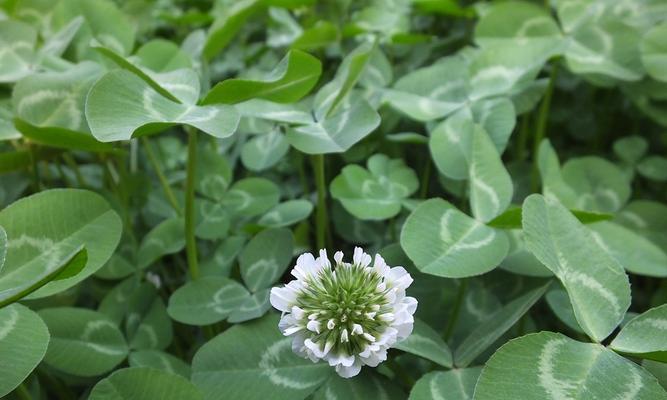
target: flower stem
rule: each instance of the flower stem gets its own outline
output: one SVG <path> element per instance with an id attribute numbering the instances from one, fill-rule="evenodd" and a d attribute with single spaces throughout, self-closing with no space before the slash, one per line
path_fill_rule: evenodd
<path id="1" fill-rule="evenodd" d="M 536 124 L 536 133 L 533 144 L 533 167 L 531 179 L 531 191 L 536 193 L 539 188 L 539 180 L 538 159 L 537 155 L 539 147 L 546 134 L 547 122 L 550 110 L 551 101 L 558 72 L 558 64 L 554 62 L 552 65 L 549 81 L 546 91 L 538 112 Z"/>
<path id="2" fill-rule="evenodd" d="M 182 211 L 180 206 L 165 176 L 161 166 L 155 154 L 151 143 L 146 137 L 142 137 L 141 141 L 143 145 L 147 156 L 156 174 L 164 192 L 168 201 L 172 207 L 176 212 L 178 216 L 182 216 Z"/>
<path id="3" fill-rule="evenodd" d="M 325 177 L 324 154 L 313 155 L 312 160 L 316 182 L 317 192 L 316 226 L 316 240 L 318 249 L 322 249 L 326 247 L 326 236 L 328 221 L 326 198 L 326 184 Z"/>
<path id="4" fill-rule="evenodd" d="M 422 176 L 421 186 L 419 196 L 421 198 L 425 198 L 427 197 L 430 179 L 432 165 L 430 154 L 425 159 L 425 164 Z"/>
<path id="5" fill-rule="evenodd" d="M 194 194 L 196 174 L 197 131 L 194 129 L 188 129 L 188 155 L 186 171 L 185 209 L 185 227 L 186 253 L 189 272 L 193 281 L 199 277 L 199 272 L 195 232 Z"/>
<path id="6" fill-rule="evenodd" d="M 464 299 L 468 283 L 467 279 L 459 279 L 459 286 L 452 314 L 448 322 L 443 336 L 445 341 L 448 341 L 453 333 L 459 316 L 461 307 Z"/>
<path id="7" fill-rule="evenodd" d="M 517 140 L 515 153 L 517 161 L 522 161 L 526 159 L 526 151 L 529 133 L 530 128 L 529 124 L 530 120 L 529 115 L 525 115 L 521 118 L 521 122 L 519 130 L 518 140 Z"/>

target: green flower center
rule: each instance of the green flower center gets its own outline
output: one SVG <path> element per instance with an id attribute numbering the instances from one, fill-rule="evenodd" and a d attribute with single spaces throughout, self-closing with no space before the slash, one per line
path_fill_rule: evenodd
<path id="1" fill-rule="evenodd" d="M 383 279 L 374 269 L 352 264 L 338 264 L 334 269 L 324 269 L 318 275 L 307 280 L 306 285 L 297 298 L 297 306 L 304 310 L 307 321 L 314 321 L 318 325 L 319 333 L 313 332 L 310 340 L 318 344 L 331 343 L 333 353 L 351 355 L 361 353 L 367 344 L 377 340 L 390 323 L 382 319 L 383 315 L 392 312 L 385 295 L 389 288 L 377 288 Z"/>

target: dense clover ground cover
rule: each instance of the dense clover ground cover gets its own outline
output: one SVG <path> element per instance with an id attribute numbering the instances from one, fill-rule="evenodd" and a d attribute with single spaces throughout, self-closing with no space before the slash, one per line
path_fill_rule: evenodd
<path id="1" fill-rule="evenodd" d="M 0 0 L 0 397 L 11 399 L 278 399 L 435 399 L 512 400 L 667 399 L 667 2 L 663 0 L 556 0 L 536 1 L 400 0 Z"/>

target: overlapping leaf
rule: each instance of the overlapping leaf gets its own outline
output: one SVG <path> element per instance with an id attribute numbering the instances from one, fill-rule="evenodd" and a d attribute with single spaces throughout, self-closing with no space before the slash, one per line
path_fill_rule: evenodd
<path id="1" fill-rule="evenodd" d="M 473 368 L 457 369 L 449 371 L 436 371 L 425 374 L 414 385 L 410 393 L 409 400 L 427 400 L 436 399 L 469 400 L 473 398 L 473 392 L 478 378 L 482 369 L 481 367 L 471 367 Z"/>
<path id="2" fill-rule="evenodd" d="M 639 366 L 598 344 L 576 342 L 560 334 L 549 332 L 543 332 L 525 336 L 512 340 L 499 349 L 486 364 L 475 387 L 474 400 L 495 400 L 524 399 L 529 400 L 565 398 L 576 400 L 606 398 L 616 396 L 627 399 L 646 400 L 667 398 L 667 394 L 654 377 Z"/>
<path id="3" fill-rule="evenodd" d="M 398 214 L 402 206 L 402 201 L 415 192 L 419 185 L 417 177 L 413 170 L 409 168 L 400 159 L 390 159 L 382 154 L 375 154 L 367 160 L 367 170 L 357 165 L 349 165 L 343 168 L 341 172 L 331 183 L 330 190 L 333 197 L 341 202 L 345 209 L 357 218 L 377 220 L 391 218 Z"/>
<path id="4" fill-rule="evenodd" d="M 272 228 L 261 232 L 251 239 L 239 256 L 239 263 L 241 275 L 247 287 L 253 292 L 266 288 L 275 283 L 284 272 L 289 265 L 292 256 L 294 239 L 290 230 L 283 228 Z"/>
<path id="5" fill-rule="evenodd" d="M 38 276 L 48 276 L 67 261 L 77 261 L 75 256 L 84 247 L 87 254 L 87 261 L 80 273 L 48 283 L 30 295 L 29 298 L 40 298 L 60 292 L 78 283 L 94 273 L 106 263 L 119 242 L 121 233 L 121 222 L 118 216 L 101 196 L 92 192 L 73 189 L 54 189 L 35 194 L 17 201 L 0 212 L 0 225 L 4 227 L 8 238 L 7 247 L 8 251 L 5 265 L 0 275 L 14 281 L 32 281 Z"/>
<path id="6" fill-rule="evenodd" d="M 449 348 L 437 332 L 427 324 L 419 319 L 415 319 L 413 331 L 407 338 L 396 345 L 396 348 L 425 358 L 445 367 L 452 367 L 452 355 Z"/>
<path id="7" fill-rule="evenodd" d="M 184 399 L 199 400 L 203 398 L 200 391 L 184 377 L 157 369 L 145 367 L 133 367 L 119 370 L 97 383 L 90 394 L 89 400 L 137 400 L 149 398 L 168 400 L 177 400 Z"/>
<path id="8" fill-rule="evenodd" d="M 454 206 L 440 199 L 431 199 L 419 205 L 407 219 L 401 233 L 401 246 L 420 271 L 429 274 L 452 278 L 457 278 L 482 274 L 496 267 L 507 254 L 509 246 L 508 240 L 504 233 L 489 227 L 457 210 Z"/>
<path id="9" fill-rule="evenodd" d="M 50 338 L 49 332 L 46 325 L 38 315 L 23 305 L 15 304 L 0 309 L 0 356 L 3 361 L 0 365 L 0 397 L 8 394 L 21 384 L 41 361 L 46 353 Z"/>
<path id="10" fill-rule="evenodd" d="M 585 227 L 566 209 L 557 200 L 537 195 L 531 195 L 523 203 L 523 225 L 528 249 L 561 280 L 569 295 L 579 324 L 590 337 L 597 341 L 601 341 L 609 335 L 621 321 L 630 303 L 630 284 L 622 266 L 595 239 L 590 231 Z"/>
<path id="11" fill-rule="evenodd" d="M 51 308 L 40 310 L 39 314 L 48 327 L 51 334 L 51 340 L 45 358 L 47 364 L 61 371 L 77 376 L 87 377 L 100 375 L 111 370 L 126 358 L 128 351 L 127 344 L 122 334 L 114 322 L 103 314 L 94 311 L 81 308 Z"/>
<path id="12" fill-rule="evenodd" d="M 279 103 L 289 103 L 297 101 L 307 94 L 317 82 L 321 73 L 321 62 L 316 58 L 299 50 L 293 50 L 288 53 L 268 76 L 264 80 L 232 79 L 226 80 L 213 87 L 202 100 L 202 104 L 214 104 L 219 103 L 232 104 L 255 98 L 267 100 Z"/>
<path id="13" fill-rule="evenodd" d="M 303 399 L 316 390 L 331 374 L 331 368 L 325 364 L 315 364 L 308 360 L 301 359 L 292 352 L 290 338 L 284 338 L 276 328 L 279 319 L 272 313 L 259 320 L 234 326 L 201 347 L 194 357 L 192 367 L 192 381 L 203 393 L 205 399 L 217 399 L 221 393 L 233 398 L 242 397 L 249 400 L 271 398 L 279 400 L 294 400 Z"/>
<path id="14" fill-rule="evenodd" d="M 667 362 L 667 304 L 651 309 L 630 320 L 612 342 L 609 347 L 616 351 L 626 354 L 630 354 L 634 356 L 663 362 Z"/>
<path id="15" fill-rule="evenodd" d="M 233 107 L 224 105 L 199 106 L 194 104 L 179 104 L 161 95 L 135 74 L 124 70 L 117 70 L 108 73 L 98 80 L 89 91 L 86 103 L 86 116 L 93 136 L 103 142 L 128 140 L 134 136 L 159 131 L 176 124 L 188 125 L 220 138 L 226 137 L 235 132 L 240 117 Z"/>
<path id="16" fill-rule="evenodd" d="M 207 325 L 224 320 L 246 300 L 248 293 L 244 287 L 235 281 L 223 277 L 207 276 L 188 283 L 176 290 L 170 297 L 167 311 L 170 317 L 179 322 L 191 325 Z"/>

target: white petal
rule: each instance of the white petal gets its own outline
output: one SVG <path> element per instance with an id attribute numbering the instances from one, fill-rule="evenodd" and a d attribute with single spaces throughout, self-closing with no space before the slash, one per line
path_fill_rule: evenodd
<path id="1" fill-rule="evenodd" d="M 401 289 L 405 289 L 410 286 L 413 280 L 409 273 L 402 267 L 395 267 L 390 269 L 386 276 L 386 280 L 393 286 Z"/>
<path id="2" fill-rule="evenodd" d="M 364 253 L 362 248 L 358 247 L 356 247 L 354 248 L 353 257 L 353 263 L 358 265 L 360 264 Z"/>
<path id="3" fill-rule="evenodd" d="M 365 364 L 372 367 L 378 367 L 376 366 L 387 359 L 387 349 L 383 349 L 376 352 L 372 352 L 368 357 L 362 357 L 361 361 Z"/>
<path id="4" fill-rule="evenodd" d="M 352 335 L 356 335 L 363 334 L 363 329 L 361 325 L 355 323 L 353 326 L 351 333 Z"/>
<path id="5" fill-rule="evenodd" d="M 364 338 L 372 343 L 376 341 L 376 338 L 373 336 L 367 333 L 363 333 L 363 336 Z"/>
<path id="6" fill-rule="evenodd" d="M 418 302 L 416 298 L 410 297 L 405 297 L 403 300 L 404 303 L 407 303 L 407 310 L 410 314 L 414 314 L 417 308 L 418 304 Z"/>
<path id="7" fill-rule="evenodd" d="M 305 253 L 298 257 L 298 258 L 295 266 L 291 272 L 292 275 L 298 279 L 303 280 L 312 275 L 316 273 L 318 269 L 316 264 L 315 259 L 311 253 Z"/>
<path id="8" fill-rule="evenodd" d="M 293 316 L 295 320 L 299 320 L 303 319 L 304 315 L 304 310 L 300 308 L 297 306 L 293 306 L 291 309 L 292 316 Z"/>
<path id="9" fill-rule="evenodd" d="M 319 344 L 314 342 L 310 339 L 306 339 L 304 342 L 305 347 L 306 347 L 312 352 L 314 356 L 320 359 L 324 358 L 326 354 L 321 348 Z"/>
<path id="10" fill-rule="evenodd" d="M 339 251 L 334 254 L 334 260 L 335 260 L 337 264 L 341 264 L 344 256 L 343 252 Z"/>
<path id="11" fill-rule="evenodd" d="M 389 268 L 386 263 L 382 256 L 378 254 L 375 255 L 375 256 L 373 268 L 375 269 L 380 276 L 384 276 L 389 270 Z"/>
<path id="12" fill-rule="evenodd" d="M 341 343 L 344 343 L 349 342 L 348 333 L 347 329 L 345 328 L 344 328 L 341 333 L 341 339 L 340 337 Z"/>
<path id="13" fill-rule="evenodd" d="M 280 311 L 284 312 L 288 312 L 292 306 L 296 301 L 297 294 L 294 290 L 288 287 L 275 287 L 271 289 L 270 296 L 270 302 L 272 306 Z"/>
<path id="14" fill-rule="evenodd" d="M 394 328 L 396 328 L 398 332 L 397 334 L 397 338 L 399 341 L 404 339 L 408 337 L 412 332 L 413 328 L 413 323 L 404 323 L 406 324 L 395 325 Z"/>
<path id="15" fill-rule="evenodd" d="M 316 260 L 316 261 L 320 268 L 331 268 L 331 264 L 328 258 L 327 254 L 326 249 L 321 249 L 319 252 L 319 256 Z"/>
<path id="16" fill-rule="evenodd" d="M 284 333 L 286 329 L 288 329 L 293 326 L 297 325 L 297 322 L 291 314 L 284 314 L 281 318 L 278 325 L 279 329 Z"/>
<path id="17" fill-rule="evenodd" d="M 320 322 L 316 320 L 312 320 L 307 323 L 307 329 L 318 334 L 320 333 Z"/>
<path id="18" fill-rule="evenodd" d="M 335 321 L 333 319 L 329 319 L 329 321 L 327 323 L 327 328 L 330 330 L 334 329 L 335 325 Z"/>
<path id="19" fill-rule="evenodd" d="M 293 352 L 298 355 L 302 357 L 306 357 L 307 356 L 305 344 L 304 346 L 305 338 L 306 337 L 302 334 L 297 334 L 293 336 L 292 347 Z"/>
<path id="20" fill-rule="evenodd" d="M 302 330 L 303 328 L 304 327 L 300 326 L 293 325 L 283 331 L 283 335 L 285 336 L 289 336 L 293 334 Z"/>
<path id="21" fill-rule="evenodd" d="M 397 338 L 398 330 L 392 327 L 385 328 L 385 330 L 376 341 L 374 345 L 383 346 L 390 346 L 395 343 Z"/>
<path id="22" fill-rule="evenodd" d="M 339 365 L 350 366 L 354 363 L 355 357 L 352 355 L 336 354 L 330 353 L 326 358 L 330 366 L 335 366 Z"/>
<path id="23" fill-rule="evenodd" d="M 378 319 L 385 322 L 390 322 L 394 320 L 395 319 L 394 314 L 390 313 L 384 313 L 379 316 Z"/>
<path id="24" fill-rule="evenodd" d="M 355 247 L 353 256 L 353 260 L 354 264 L 359 265 L 363 267 L 365 267 L 369 266 L 372 260 L 371 256 L 366 253 L 359 247 Z"/>
<path id="25" fill-rule="evenodd" d="M 336 366 L 336 371 L 338 375 L 344 378 L 350 378 L 355 376 L 358 375 L 361 369 L 361 362 L 357 360 L 355 363 L 349 366 L 342 366 L 340 365 Z"/>

